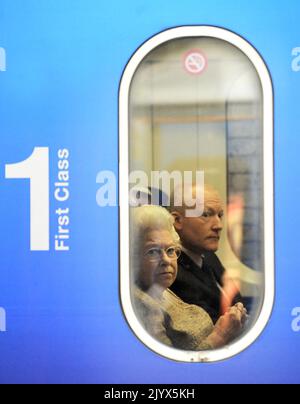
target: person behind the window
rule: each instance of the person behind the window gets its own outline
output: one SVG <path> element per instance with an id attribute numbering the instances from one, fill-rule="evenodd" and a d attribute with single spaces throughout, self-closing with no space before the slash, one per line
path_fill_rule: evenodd
<path id="1" fill-rule="evenodd" d="M 179 238 L 173 226 L 174 218 L 166 209 L 158 206 L 144 206 L 133 209 L 131 220 L 132 261 L 134 278 L 134 284 L 132 288 L 132 295 L 136 314 L 146 330 L 159 341 L 170 346 L 186 350 L 206 350 L 222 347 L 240 335 L 246 318 L 246 311 L 241 303 L 230 308 L 219 320 L 215 326 L 207 312 L 198 306 L 187 304 L 169 289 L 177 277 L 177 259 L 181 252 Z"/>
<path id="2" fill-rule="evenodd" d="M 180 238 L 182 246 L 182 253 L 178 262 L 178 274 L 176 279 L 171 288 L 178 296 L 186 302 L 191 304 L 195 304 L 203 308 L 210 316 L 215 323 L 226 308 L 243 301 L 237 285 L 226 276 L 225 270 L 215 253 L 219 247 L 219 242 L 223 226 L 222 221 L 224 213 L 222 201 L 217 191 L 207 184 L 204 189 L 204 210 L 202 215 L 198 217 L 187 217 L 186 213 L 188 208 L 183 202 L 181 206 L 174 206 L 175 194 L 171 195 L 170 202 L 171 203 L 170 210 L 175 220 L 174 226 Z M 194 198 L 199 197 L 202 190 L 202 207 L 203 205 L 203 189 L 199 189 L 197 185 L 190 185 L 190 191 Z M 200 207 L 201 201 L 197 201 Z"/>

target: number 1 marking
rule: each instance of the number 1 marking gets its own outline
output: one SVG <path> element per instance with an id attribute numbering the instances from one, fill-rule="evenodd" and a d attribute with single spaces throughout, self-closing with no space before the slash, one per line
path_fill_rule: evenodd
<path id="1" fill-rule="evenodd" d="M 8 179 L 30 179 L 30 249 L 33 251 L 49 251 L 49 149 L 45 147 L 36 147 L 29 158 L 21 162 L 13 164 L 7 164 L 5 167 L 5 177 Z"/>

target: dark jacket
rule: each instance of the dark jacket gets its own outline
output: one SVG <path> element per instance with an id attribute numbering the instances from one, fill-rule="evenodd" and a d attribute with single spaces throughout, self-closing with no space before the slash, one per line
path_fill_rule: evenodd
<path id="1" fill-rule="evenodd" d="M 203 308 L 211 317 L 215 324 L 220 316 L 221 292 L 217 284 L 223 286 L 222 278 L 224 274 L 225 270 L 215 253 L 206 253 L 203 260 L 203 264 L 202 268 L 198 267 L 183 251 L 178 261 L 178 274 L 176 280 L 170 289 L 184 301 L 191 304 L 195 304 Z M 232 304 L 242 301 L 242 297 L 238 294 L 235 298 Z"/>

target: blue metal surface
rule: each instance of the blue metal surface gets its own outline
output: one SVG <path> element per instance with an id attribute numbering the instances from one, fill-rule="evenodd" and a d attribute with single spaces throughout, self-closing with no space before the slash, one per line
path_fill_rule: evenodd
<path id="1" fill-rule="evenodd" d="M 0 170 L 1 251 L 0 258 L 0 306 L 6 310 L 6 332 L 0 332 L 0 383 L 211 383 L 256 383 L 283 382 L 298 383 L 300 379 L 300 333 L 292 330 L 292 310 L 300 304 L 300 267 L 298 231 L 300 218 L 297 204 L 300 198 L 298 120 L 300 100 L 300 72 L 292 68 L 292 50 L 300 45 L 298 16 L 300 12 L 300 2 L 244 1 L 174 1 L 128 2 L 88 0 L 36 1 L 2 0 L 0 7 L 0 43 L 2 59 L 0 66 Z M 256 47 L 266 61 L 273 79 L 275 96 L 275 169 L 276 297 L 274 310 L 268 326 L 260 338 L 246 351 L 227 361 L 208 365 L 177 363 L 161 358 L 144 347 L 129 330 L 120 310 L 118 284 L 118 207 L 99 208 L 96 203 L 96 174 L 102 170 L 118 171 L 118 88 L 123 69 L 133 52 L 147 39 L 160 31 L 176 26 L 198 24 L 222 26 L 241 35 Z M 4 179 L 5 164 L 26 160 L 37 146 L 49 147 L 51 171 L 51 239 L 52 248 L 56 226 L 54 211 L 56 207 L 53 194 L 57 168 L 57 150 L 64 147 L 70 149 L 70 188 L 71 248 L 68 253 L 29 251 L 29 181 Z"/>

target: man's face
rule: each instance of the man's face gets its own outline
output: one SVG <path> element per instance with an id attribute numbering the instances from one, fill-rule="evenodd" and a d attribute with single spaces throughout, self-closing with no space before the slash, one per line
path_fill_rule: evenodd
<path id="1" fill-rule="evenodd" d="M 206 251 L 216 252 L 219 248 L 219 244 L 222 228 L 223 206 L 220 198 L 217 192 L 209 190 L 210 191 L 205 190 L 205 200 L 203 216 L 194 218 L 186 217 L 182 214 L 177 212 L 173 212 L 175 219 L 175 227 L 181 239 L 182 245 L 188 249 L 198 254 L 202 254 Z"/>

